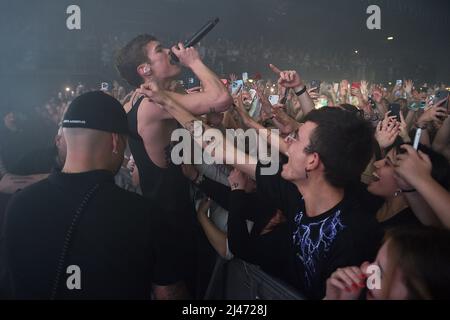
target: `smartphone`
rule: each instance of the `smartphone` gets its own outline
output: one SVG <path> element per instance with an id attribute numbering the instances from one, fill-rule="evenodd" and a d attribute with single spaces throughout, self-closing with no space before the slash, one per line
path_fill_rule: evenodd
<path id="1" fill-rule="evenodd" d="M 441 105 L 438 106 L 446 108 L 448 110 L 449 101 L 448 100 L 449 95 L 449 91 L 445 90 L 439 90 L 435 95 L 433 102 L 433 104 L 435 104 L 444 99 L 447 98 L 446 102 L 445 100 Z"/>
<path id="2" fill-rule="evenodd" d="M 401 86 L 402 84 L 402 80 L 397 80 L 396 82 L 396 86 Z"/>
<path id="3" fill-rule="evenodd" d="M 248 74 L 249 73 L 245 72 L 242 74 L 242 78 L 243 82 L 247 82 L 248 80 Z"/>
<path id="4" fill-rule="evenodd" d="M 390 104 L 389 107 L 390 115 L 389 113 L 390 118 L 392 116 L 396 116 L 396 119 L 399 123 L 401 120 L 400 115 L 400 111 L 401 107 L 400 104 L 394 103 L 395 104 Z"/>
<path id="5" fill-rule="evenodd" d="M 243 89 L 244 84 L 243 80 L 235 80 L 237 81 L 233 81 L 231 86 L 232 92 L 231 90 L 233 96 L 235 94 L 238 92 L 239 88 Z"/>
<path id="6" fill-rule="evenodd" d="M 311 84 L 311 88 L 317 88 L 319 89 L 321 85 L 321 81 L 319 80 L 312 80 Z"/>
<path id="7" fill-rule="evenodd" d="M 269 98 L 269 100 L 272 106 L 278 104 L 280 97 L 279 95 L 270 95 Z"/>

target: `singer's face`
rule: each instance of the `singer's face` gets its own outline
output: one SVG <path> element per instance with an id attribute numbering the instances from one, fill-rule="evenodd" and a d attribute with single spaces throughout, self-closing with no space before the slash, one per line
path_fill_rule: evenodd
<path id="1" fill-rule="evenodd" d="M 169 79 L 175 77 L 179 74 L 181 70 L 178 65 L 173 65 L 170 63 L 171 59 L 169 54 L 171 50 L 163 48 L 159 42 L 155 41 L 151 41 L 147 46 L 147 50 L 148 56 L 150 63 L 151 70 L 153 77 L 159 80 L 164 80 Z"/>

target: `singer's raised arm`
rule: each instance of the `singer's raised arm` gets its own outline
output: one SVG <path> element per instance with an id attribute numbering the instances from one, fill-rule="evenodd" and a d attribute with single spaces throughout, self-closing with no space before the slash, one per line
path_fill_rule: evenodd
<path id="1" fill-rule="evenodd" d="M 201 92 L 185 95 L 173 92 L 168 92 L 169 96 L 182 105 L 194 115 L 200 115 L 212 112 L 223 112 L 229 109 L 233 102 L 231 97 L 226 88 L 216 74 L 205 65 L 202 61 L 197 50 L 194 47 L 186 48 L 180 43 L 178 47 L 174 46 L 171 51 L 179 58 L 181 64 L 191 69 L 201 82 L 202 88 Z"/>
<path id="2" fill-rule="evenodd" d="M 195 122 L 201 120 L 195 116 L 183 106 L 171 97 L 171 93 L 160 89 L 155 82 L 150 82 L 141 86 L 138 92 L 145 95 L 148 99 L 161 106 L 169 113 L 186 129 L 194 136 Z M 251 156 L 236 148 L 231 142 L 224 138 L 223 151 L 223 161 L 232 164 L 237 169 L 243 172 L 253 178 L 255 179 L 257 159 L 252 158 Z M 242 159 L 245 159 L 244 163 L 235 163 L 235 157 Z M 210 128 L 206 124 L 202 123 L 203 132 Z M 202 148 L 206 148 L 208 146 L 208 142 L 202 142 Z"/>

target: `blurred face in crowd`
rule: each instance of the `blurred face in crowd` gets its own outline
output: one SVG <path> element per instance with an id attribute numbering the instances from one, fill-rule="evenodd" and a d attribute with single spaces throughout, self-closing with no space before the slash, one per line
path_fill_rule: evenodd
<path id="1" fill-rule="evenodd" d="M 147 50 L 147 56 L 150 62 L 151 76 L 155 77 L 158 80 L 164 80 L 172 78 L 176 76 L 180 73 L 181 69 L 178 65 L 172 65 L 170 62 L 170 55 L 169 57 L 170 50 L 162 47 L 158 41 L 152 41 L 146 46 Z"/>
<path id="2" fill-rule="evenodd" d="M 384 159 L 374 162 L 375 170 L 373 174 L 373 180 L 368 187 L 368 191 L 373 194 L 379 196 L 386 198 L 392 197 L 399 187 L 394 177 L 394 167 L 395 163 L 396 153 L 393 148 L 387 155 Z"/>
<path id="3" fill-rule="evenodd" d="M 289 159 L 288 163 L 283 166 L 283 169 L 281 174 L 283 178 L 294 183 L 302 181 L 306 179 L 306 171 L 311 163 L 318 154 L 309 154 L 304 151 L 310 144 L 310 137 L 317 125 L 312 122 L 307 122 L 300 126 L 295 136 L 289 136 L 286 140 L 289 145 L 288 149 Z"/>

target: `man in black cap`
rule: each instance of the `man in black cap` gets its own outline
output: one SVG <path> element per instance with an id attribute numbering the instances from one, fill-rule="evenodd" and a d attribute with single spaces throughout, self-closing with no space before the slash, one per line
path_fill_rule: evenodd
<path id="1" fill-rule="evenodd" d="M 63 131 L 67 145 L 67 158 L 61 173 L 53 173 L 46 179 L 16 194 L 11 201 L 6 214 L 4 241 L 10 290 L 9 297 L 16 299 L 146 299 L 152 296 L 158 299 L 186 298 L 184 284 L 179 280 L 185 277 L 181 262 L 187 257 L 179 256 L 174 246 L 175 226 L 168 226 L 156 220 L 154 213 L 159 209 L 142 197 L 121 189 L 114 184 L 114 176 L 118 171 L 123 160 L 128 129 L 125 111 L 117 100 L 101 92 L 91 92 L 74 99 L 63 120 Z"/>

